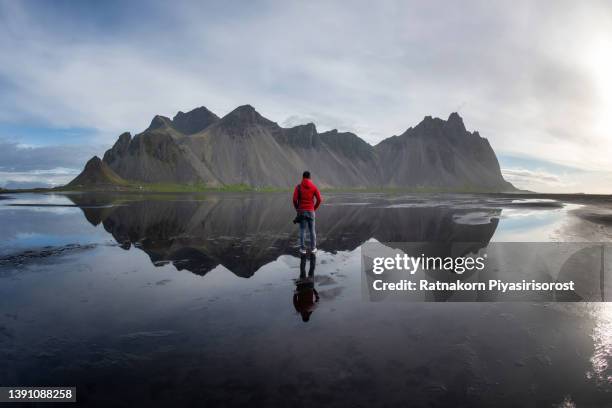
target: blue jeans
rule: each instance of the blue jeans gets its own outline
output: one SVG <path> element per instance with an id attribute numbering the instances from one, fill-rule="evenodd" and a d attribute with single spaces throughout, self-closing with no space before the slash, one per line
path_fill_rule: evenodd
<path id="1" fill-rule="evenodd" d="M 315 219 L 315 213 L 312 211 L 302 211 L 301 213 L 303 217 L 300 223 L 300 231 L 299 240 L 300 248 L 305 250 L 305 231 L 307 225 L 308 227 L 310 239 L 310 249 L 316 248 L 316 242 Z"/>

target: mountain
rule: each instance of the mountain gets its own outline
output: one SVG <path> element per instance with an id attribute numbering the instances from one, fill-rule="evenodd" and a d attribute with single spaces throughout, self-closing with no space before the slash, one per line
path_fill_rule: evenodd
<path id="1" fill-rule="evenodd" d="M 446 121 L 428 116 L 414 128 L 410 128 L 401 135 L 386 139 L 374 147 L 383 166 L 381 177 L 389 187 L 416 187 L 420 186 L 460 189 L 480 188 L 486 190 L 499 190 L 503 191 L 514 190 L 514 187 L 503 179 L 497 158 L 487 139 L 481 137 L 478 132 L 468 132 L 460 116 L 453 112 Z"/>
<path id="2" fill-rule="evenodd" d="M 184 113 L 180 111 L 176 114 L 172 121 L 172 126 L 182 133 L 187 135 L 196 133 L 204 129 L 213 123 L 219 120 L 219 117 L 204 107 L 199 107 L 187 113 Z"/>
<path id="3" fill-rule="evenodd" d="M 372 146 L 353 133 L 334 130 L 319 133 L 313 123 L 285 128 L 262 116 L 251 105 L 242 105 L 221 118 L 202 106 L 186 113 L 179 112 L 172 118 L 156 115 L 146 130 L 132 137 L 130 133 L 123 133 L 112 148 L 105 153 L 103 162 L 119 176 L 126 180 L 149 183 L 195 183 L 215 187 L 227 185 L 245 184 L 254 187 L 291 187 L 299 180 L 304 169 L 312 170 L 314 181 L 321 187 L 380 188 L 430 188 L 456 190 L 510 191 L 515 188 L 503 179 L 496 156 L 488 141 L 477 133 L 467 131 L 460 116 L 455 112 L 446 120 L 427 117 L 415 127 Z"/>
<path id="4" fill-rule="evenodd" d="M 87 162 L 83 171 L 67 185 L 71 187 L 85 187 L 106 188 L 111 187 L 126 186 L 128 183 L 114 172 L 109 166 L 98 157 L 95 156 Z"/>

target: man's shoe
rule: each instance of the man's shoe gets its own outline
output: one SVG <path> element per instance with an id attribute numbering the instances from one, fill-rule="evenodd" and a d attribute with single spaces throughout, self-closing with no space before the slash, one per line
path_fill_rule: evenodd
<path id="1" fill-rule="evenodd" d="M 318 250 L 316 249 L 318 248 L 314 248 L 311 250 L 311 254 L 316 254 Z"/>
<path id="2" fill-rule="evenodd" d="M 299 253 L 303 255 L 307 254 L 307 252 L 304 248 L 300 248 L 299 252 L 301 252 Z"/>

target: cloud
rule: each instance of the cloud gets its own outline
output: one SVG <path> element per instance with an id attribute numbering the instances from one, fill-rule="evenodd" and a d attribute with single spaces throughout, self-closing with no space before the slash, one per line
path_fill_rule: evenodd
<path id="1" fill-rule="evenodd" d="M 588 192 L 592 193 L 605 194 L 609 193 L 609 185 L 612 185 L 612 174 L 608 172 L 592 172 L 568 169 L 554 173 L 541 168 L 533 170 L 522 168 L 502 168 L 502 173 L 505 179 L 512 183 L 515 187 L 532 191 L 546 193 L 581 193 Z"/>
<path id="2" fill-rule="evenodd" d="M 86 161 L 94 155 L 99 153 L 99 148 L 95 146 L 72 145 L 54 146 L 22 146 L 17 143 L 0 139 L 0 171 L 5 172 L 33 172 L 33 174 L 43 174 L 52 169 L 59 174 L 66 169 L 80 169 Z"/>
<path id="3" fill-rule="evenodd" d="M 7 189 L 33 188 L 46 187 L 54 187 L 66 184 L 79 174 L 80 170 L 76 169 L 57 168 L 44 171 L 39 170 L 25 171 L 18 171 L 10 172 L 0 171 L 0 186 Z"/>
<path id="4" fill-rule="evenodd" d="M 539 170 L 517 169 L 502 169 L 502 173 L 505 179 L 517 186 L 521 186 L 542 184 L 547 186 L 556 187 L 567 186 L 558 175 Z"/>
<path id="5" fill-rule="evenodd" d="M 18 188 L 51 187 L 65 184 L 78 175 L 86 161 L 94 155 L 98 154 L 99 148 L 79 145 L 55 146 L 22 146 L 14 142 L 0 140 L 0 186 L 4 188 Z"/>
<path id="6" fill-rule="evenodd" d="M 49 126 L 94 128 L 98 134 L 92 144 L 110 145 L 121 131 L 142 131 L 154 114 L 171 115 L 203 104 L 221 116 L 240 104 L 251 103 L 266 117 L 289 125 L 307 119 L 323 130 L 330 128 L 354 132 L 373 144 L 418 123 L 426 115 L 444 117 L 459 109 L 469 129 L 479 130 L 497 152 L 532 157 L 595 172 L 612 172 L 609 154 L 612 149 L 610 110 L 612 106 L 612 82 L 605 73 L 612 70 L 612 59 L 604 57 L 612 45 L 612 5 L 605 1 L 512 2 L 418 2 L 394 1 L 341 3 L 315 0 L 308 2 L 259 1 L 216 5 L 199 2 L 105 2 L 96 8 L 39 2 L 0 2 L 0 121 L 45 123 Z"/>

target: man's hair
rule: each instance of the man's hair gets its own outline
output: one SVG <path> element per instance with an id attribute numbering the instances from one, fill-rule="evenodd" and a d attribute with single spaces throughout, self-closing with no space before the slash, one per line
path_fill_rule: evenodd
<path id="1" fill-rule="evenodd" d="M 307 178 L 310 179 L 311 175 L 309 171 L 304 171 L 303 174 L 303 178 Z"/>

